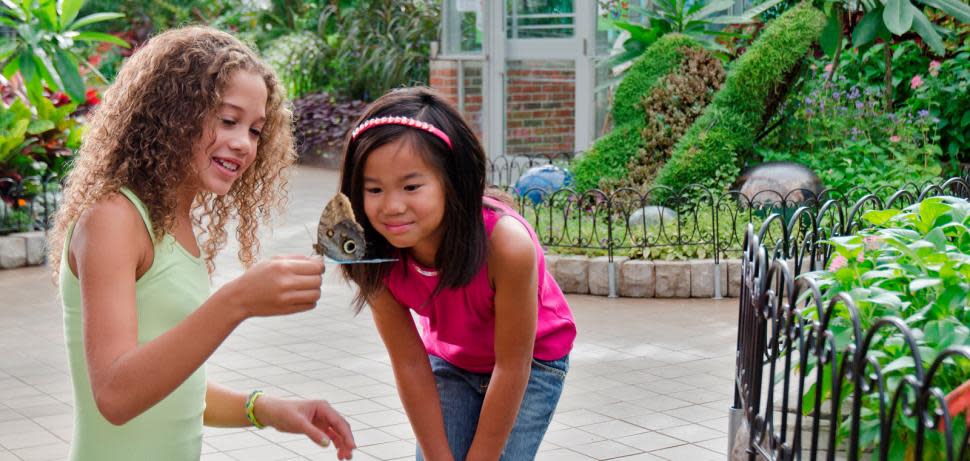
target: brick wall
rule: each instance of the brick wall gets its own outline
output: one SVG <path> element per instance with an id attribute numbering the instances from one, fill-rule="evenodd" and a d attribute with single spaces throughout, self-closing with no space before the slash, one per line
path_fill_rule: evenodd
<path id="1" fill-rule="evenodd" d="M 510 63 L 507 70 L 506 139 L 506 154 L 528 154 L 535 155 L 574 151 L 574 115 L 575 99 L 574 72 L 571 65 L 561 66 L 547 62 L 516 61 Z M 464 85 L 464 116 L 479 137 L 484 140 L 484 129 L 482 66 L 481 61 L 465 61 L 463 65 Z M 457 106 L 458 92 L 458 61 L 432 60 L 431 65 L 430 85 L 441 93 Z"/>

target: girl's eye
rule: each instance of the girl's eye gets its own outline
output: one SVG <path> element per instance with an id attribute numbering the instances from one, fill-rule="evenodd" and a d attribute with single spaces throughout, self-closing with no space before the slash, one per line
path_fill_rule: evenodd
<path id="1" fill-rule="evenodd" d="M 261 134 L 261 131 L 257 129 L 251 129 L 250 132 L 253 136 L 258 138 Z"/>
<path id="2" fill-rule="evenodd" d="M 369 194 L 376 194 L 381 192 L 381 189 L 379 188 L 365 188 L 365 192 Z"/>
<path id="3" fill-rule="evenodd" d="M 236 124 L 236 121 L 229 119 L 222 119 L 223 124 L 228 126 L 232 126 Z"/>
<path id="4" fill-rule="evenodd" d="M 415 191 L 421 187 L 423 185 L 417 184 L 413 185 L 407 185 L 404 187 L 405 191 L 412 192 L 410 191 Z"/>

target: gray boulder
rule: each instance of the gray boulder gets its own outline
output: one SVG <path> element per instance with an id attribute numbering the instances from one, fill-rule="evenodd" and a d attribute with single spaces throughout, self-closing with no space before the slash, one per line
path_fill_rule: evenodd
<path id="1" fill-rule="evenodd" d="M 659 226 L 661 222 L 665 225 L 676 223 L 677 217 L 677 213 L 672 209 L 660 206 L 647 206 L 633 212 L 629 218 L 628 223 L 631 228 L 637 228 L 644 225 L 647 227 Z"/>
<path id="2" fill-rule="evenodd" d="M 747 169 L 740 175 L 736 184 L 739 192 L 755 206 L 779 205 L 785 200 L 789 206 L 809 201 L 816 200 L 823 189 L 823 184 L 816 174 L 808 168 L 798 163 L 781 161 L 774 161 L 761 164 Z"/>

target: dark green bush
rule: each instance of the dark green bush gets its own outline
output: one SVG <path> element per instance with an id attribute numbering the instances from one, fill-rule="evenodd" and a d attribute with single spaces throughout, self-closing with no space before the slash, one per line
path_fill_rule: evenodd
<path id="1" fill-rule="evenodd" d="M 643 147 L 643 139 L 641 135 L 642 124 L 630 123 L 615 129 L 611 132 L 598 140 L 590 151 L 574 163 L 572 168 L 576 190 L 583 191 L 596 187 L 602 178 L 619 178 L 627 174 L 627 164 L 631 155 Z"/>
<path id="2" fill-rule="evenodd" d="M 722 84 L 725 74 L 721 61 L 704 48 L 681 48 L 684 56 L 679 70 L 664 77 L 643 99 L 641 104 L 645 112 L 645 125 L 641 132 L 643 146 L 629 161 L 627 167 L 628 173 L 616 179 L 606 178 L 600 182 L 600 188 L 607 190 L 623 187 L 643 189 L 652 183 L 658 171 L 669 158 L 674 146 L 710 102 L 714 93 Z"/>
<path id="3" fill-rule="evenodd" d="M 702 46 L 695 40 L 682 34 L 667 34 L 647 49 L 643 55 L 633 64 L 616 90 L 612 112 L 615 126 L 620 126 L 634 122 L 642 123 L 644 116 L 644 111 L 641 102 L 642 98 L 665 76 L 675 71 L 680 65 L 683 59 L 683 47 L 698 48 Z"/>
<path id="4" fill-rule="evenodd" d="M 655 184 L 679 189 L 691 184 L 698 184 L 717 189 L 723 189 L 735 179 L 739 171 L 740 158 L 750 153 L 757 135 L 771 116 L 771 110 L 784 95 L 789 77 L 794 73 L 810 48 L 820 35 L 826 20 L 823 13 L 807 4 L 799 4 L 771 22 L 745 54 L 734 63 L 723 86 L 701 117 L 697 119 L 675 148 L 671 158 L 659 173 Z"/>
<path id="5" fill-rule="evenodd" d="M 663 37 L 651 46 L 627 72 L 616 92 L 613 113 L 616 128 L 609 134 L 598 140 L 587 154 L 577 160 L 572 167 L 578 191 L 598 187 L 602 178 L 618 179 L 626 175 L 628 161 L 645 145 L 641 134 L 645 121 L 645 115 L 641 100 L 666 76 L 678 69 L 684 57 L 683 48 L 700 48 L 700 44 L 688 37 L 677 34 L 670 34 Z"/>

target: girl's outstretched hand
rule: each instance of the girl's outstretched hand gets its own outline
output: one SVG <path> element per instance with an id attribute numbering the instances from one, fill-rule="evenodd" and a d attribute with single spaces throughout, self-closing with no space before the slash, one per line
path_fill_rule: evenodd
<path id="1" fill-rule="evenodd" d="M 257 402 L 255 408 L 257 420 L 282 432 L 306 434 L 316 444 L 326 447 L 332 442 L 337 451 L 337 458 L 341 460 L 352 459 L 352 450 L 356 448 L 351 429 L 346 420 L 324 400 L 289 400 L 270 397 L 263 395 Z"/>
<path id="2" fill-rule="evenodd" d="M 314 308 L 320 297 L 324 265 L 322 257 L 310 257 L 299 255 L 274 256 L 271 260 L 262 261 L 254 265 L 241 276 L 227 284 L 224 289 L 229 290 L 228 298 L 243 311 L 243 317 L 282 315 L 305 311 Z"/>

